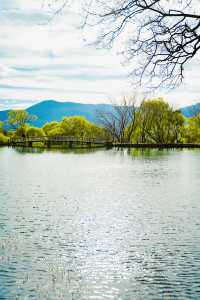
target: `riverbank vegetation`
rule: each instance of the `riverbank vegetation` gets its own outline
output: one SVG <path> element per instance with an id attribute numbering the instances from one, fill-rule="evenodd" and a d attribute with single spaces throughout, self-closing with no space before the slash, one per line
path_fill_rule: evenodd
<path id="1" fill-rule="evenodd" d="M 39 137 L 50 136 L 52 137 L 63 136 L 86 139 L 86 138 L 110 141 L 116 143 L 138 143 L 165 144 L 188 143 L 200 144 L 200 112 L 197 111 L 192 118 L 187 118 L 183 116 L 181 112 L 172 108 L 167 102 L 160 98 L 142 101 L 139 107 L 135 107 L 135 100 L 129 101 L 125 97 L 119 105 L 113 105 L 113 111 L 98 111 L 97 113 L 99 124 L 97 125 L 90 122 L 81 116 L 64 117 L 60 122 L 56 121 L 48 122 L 41 128 L 34 127 L 30 124 L 36 119 L 36 116 L 31 115 L 27 112 L 22 110 L 10 110 L 7 122 L 0 122 L 0 144 L 5 145 L 9 143 L 10 138 L 24 137 Z"/>

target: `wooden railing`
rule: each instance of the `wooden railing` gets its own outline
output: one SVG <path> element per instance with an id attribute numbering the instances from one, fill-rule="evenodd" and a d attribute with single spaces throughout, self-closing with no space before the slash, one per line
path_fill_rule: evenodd
<path id="1" fill-rule="evenodd" d="M 82 143 L 105 144 L 109 143 L 110 142 L 105 140 L 93 138 L 84 138 L 80 137 L 80 138 L 68 136 L 42 136 L 40 137 L 27 137 L 15 138 L 11 138 L 10 141 L 11 144 L 15 144 L 33 142 L 69 142 Z"/>
<path id="2" fill-rule="evenodd" d="M 70 145 L 74 144 L 97 145 L 107 146 L 120 147 L 146 148 L 179 148 L 200 148 L 200 144 L 186 143 L 177 143 L 169 144 L 171 143 L 165 144 L 157 144 L 143 143 L 145 144 L 139 143 L 135 144 L 126 142 L 120 143 L 107 140 L 92 138 L 83 138 L 81 137 L 79 138 L 71 136 L 72 137 L 66 136 L 43 136 L 41 137 L 31 137 L 11 138 L 9 144 L 15 146 L 19 145 L 26 146 L 32 146 L 33 143 L 41 142 L 49 146 L 52 144 L 61 143 L 67 143 Z"/>

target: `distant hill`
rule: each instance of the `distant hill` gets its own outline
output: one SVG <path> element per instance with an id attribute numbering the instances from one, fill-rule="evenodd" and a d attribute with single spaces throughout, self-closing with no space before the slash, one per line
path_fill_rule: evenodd
<path id="1" fill-rule="evenodd" d="M 181 108 L 181 111 L 184 116 L 188 117 L 192 117 L 200 113 L 200 103 L 198 103 L 194 105 Z"/>
<path id="2" fill-rule="evenodd" d="M 60 121 L 63 117 L 68 116 L 83 116 L 92 122 L 98 124 L 97 111 L 100 110 L 112 111 L 113 108 L 111 104 L 86 104 L 70 102 L 60 102 L 52 100 L 45 100 L 30 107 L 26 109 L 29 113 L 37 116 L 39 118 L 32 124 L 38 127 L 42 127 L 46 122 L 55 121 Z M 191 117 L 195 115 L 200 112 L 200 103 L 194 105 L 181 108 L 181 112 L 187 117 Z M 5 111 L 0 111 L 0 121 L 7 121 L 9 109 Z"/>
<path id="3" fill-rule="evenodd" d="M 29 113 L 37 116 L 39 118 L 32 124 L 38 127 L 42 127 L 46 122 L 55 121 L 60 121 L 63 117 L 68 116 L 83 116 L 93 123 L 98 123 L 97 110 L 104 110 L 108 111 L 112 110 L 112 105 L 108 104 L 86 104 L 70 102 L 60 102 L 52 100 L 46 100 L 32 106 L 25 110 L 29 112 Z M 9 110 L 5 111 L 0 111 L 0 121 L 6 121 L 8 117 Z"/>
<path id="4" fill-rule="evenodd" d="M 0 121 L 6 121 L 8 117 L 8 114 L 9 110 L 4 110 L 6 111 L 0 111 Z"/>

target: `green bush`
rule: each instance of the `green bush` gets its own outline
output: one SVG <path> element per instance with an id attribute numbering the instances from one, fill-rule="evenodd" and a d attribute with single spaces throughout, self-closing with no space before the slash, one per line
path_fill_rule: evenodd
<path id="1" fill-rule="evenodd" d="M 50 122 L 47 122 L 45 125 L 44 123 L 43 130 L 46 136 L 47 135 L 53 135 L 48 133 L 55 129 L 56 129 L 57 131 L 59 126 L 60 128 L 59 123 L 60 122 L 54 121 Z"/>
<path id="2" fill-rule="evenodd" d="M 13 137 L 18 138 L 22 137 L 26 137 L 26 134 L 29 127 L 26 123 L 25 125 L 23 125 L 19 127 L 16 129 L 14 134 Z"/>
<path id="3" fill-rule="evenodd" d="M 29 127 L 26 132 L 26 136 L 29 137 L 43 137 L 45 134 L 43 130 L 43 129 L 35 127 Z"/>
<path id="4" fill-rule="evenodd" d="M 9 140 L 9 138 L 8 137 L 1 133 L 0 134 L 0 145 L 4 145 L 8 144 Z"/>

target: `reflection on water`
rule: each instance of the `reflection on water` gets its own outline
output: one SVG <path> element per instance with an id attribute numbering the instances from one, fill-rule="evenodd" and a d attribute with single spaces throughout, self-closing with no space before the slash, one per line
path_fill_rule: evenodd
<path id="1" fill-rule="evenodd" d="M 102 150 L 102 148 L 100 147 L 85 148 L 83 147 L 78 148 L 78 147 L 73 149 L 71 148 L 60 148 L 62 147 L 48 149 L 43 147 L 16 147 L 13 149 L 19 153 L 25 154 L 30 153 L 35 154 L 47 152 L 58 153 L 65 153 L 82 154 L 86 154 Z"/>
<path id="2" fill-rule="evenodd" d="M 154 148 L 156 149 L 145 148 L 141 149 L 137 148 L 129 148 L 127 151 L 128 154 L 134 158 L 138 158 L 141 157 L 142 159 L 144 158 L 157 159 L 155 158 L 166 157 L 168 155 L 169 155 L 175 151 L 177 152 L 177 150 L 169 149 L 164 149 Z M 178 152 L 183 151 L 183 149 L 179 149 Z"/>
<path id="3" fill-rule="evenodd" d="M 111 149 L 107 148 L 98 147 L 86 148 L 60 148 L 62 147 L 47 149 L 49 148 L 39 147 L 14 147 L 16 148 L 12 148 L 19 153 L 28 154 L 28 153 L 32 153 L 34 154 L 47 152 L 62 153 L 84 154 L 87 154 L 99 151 L 108 151 Z M 115 154 L 124 156 L 128 154 L 130 156 L 133 158 L 140 158 L 138 157 L 144 158 L 148 158 L 153 159 L 154 157 L 157 158 L 168 155 L 169 154 L 173 151 L 178 151 L 176 150 L 164 149 L 154 148 L 156 149 L 142 148 L 115 148 L 113 151 Z M 179 151 L 184 151 L 181 149 L 179 149 Z"/>
<path id="4" fill-rule="evenodd" d="M 107 150 L 99 149 L 68 151 L 64 153 L 60 150 L 50 151 L 39 149 L 23 149 L 0 148 L 0 299 L 72 300 L 109 299 L 123 300 L 146 299 L 200 299 L 200 226 L 199 217 L 200 213 L 199 198 L 200 190 L 199 177 L 200 150 L 143 150 L 125 149 L 118 151 L 117 149 Z"/>

